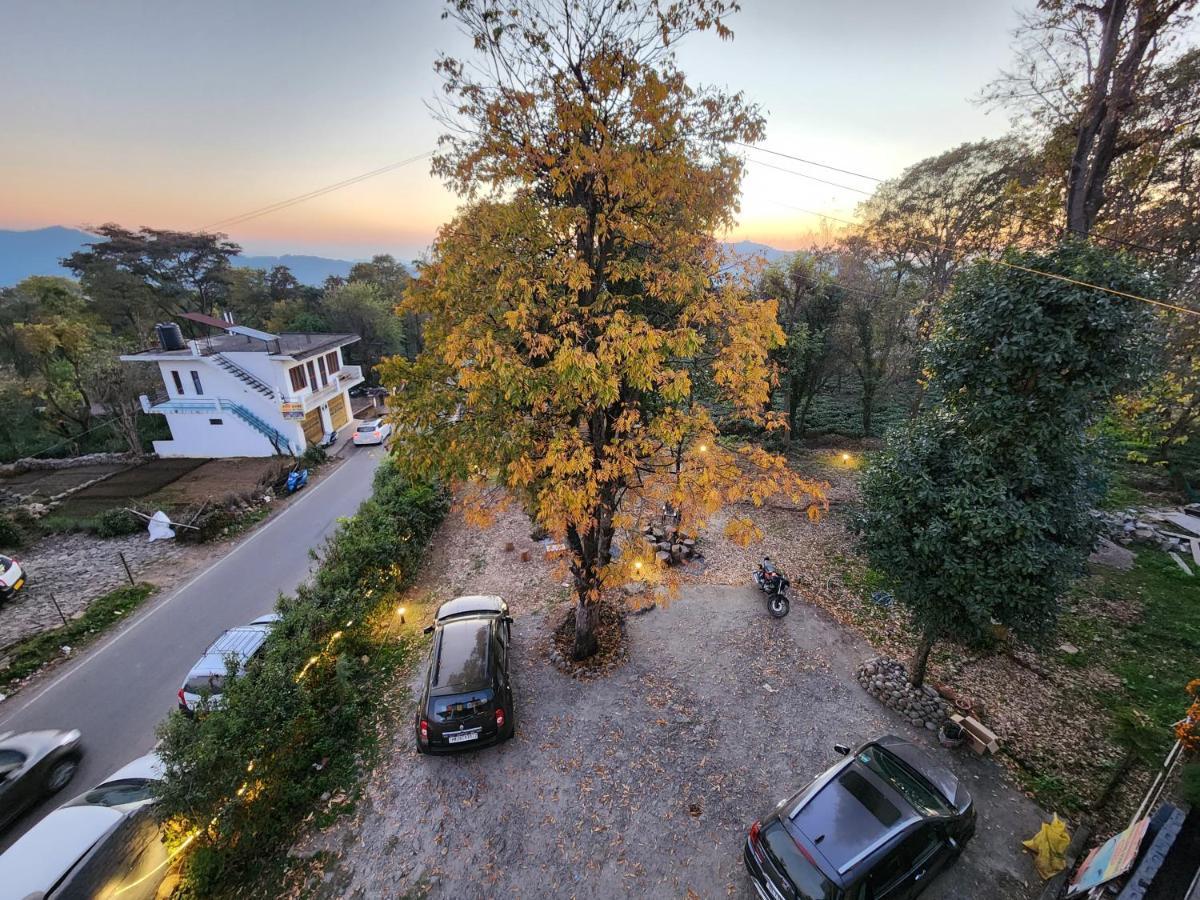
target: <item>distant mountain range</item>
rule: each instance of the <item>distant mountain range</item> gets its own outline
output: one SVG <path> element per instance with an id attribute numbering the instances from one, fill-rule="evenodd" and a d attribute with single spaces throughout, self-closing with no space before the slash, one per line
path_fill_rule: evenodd
<path id="1" fill-rule="evenodd" d="M 60 266 L 59 261 L 82 247 L 97 240 L 96 236 L 77 229 L 54 226 L 40 229 L 24 231 L 0 229 L 0 287 L 13 285 L 32 275 L 72 275 Z M 283 255 L 279 256 L 238 256 L 234 263 L 245 267 L 267 270 L 279 265 L 287 266 L 299 282 L 308 285 L 321 285 L 328 276 L 347 276 L 355 261 L 308 255 Z M 728 246 L 739 255 L 761 255 L 770 263 L 790 257 L 792 253 L 750 241 L 741 241 Z"/>

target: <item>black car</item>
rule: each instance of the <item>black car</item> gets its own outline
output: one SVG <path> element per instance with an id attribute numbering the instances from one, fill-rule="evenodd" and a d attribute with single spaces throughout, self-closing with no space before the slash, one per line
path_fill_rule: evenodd
<path id="1" fill-rule="evenodd" d="M 466 596 L 450 601 L 439 608 L 434 624 L 424 629 L 434 637 L 415 721 L 417 750 L 422 753 L 442 752 L 478 746 L 510 738 L 515 728 L 513 701 L 508 668 L 512 620 L 503 599 L 492 596 Z"/>
<path id="2" fill-rule="evenodd" d="M 919 895 L 941 869 L 958 857 L 975 830 L 975 812 L 971 797 L 954 775 L 907 741 L 892 735 L 867 743 L 850 756 L 848 747 L 835 748 L 848 756 L 752 826 L 744 849 L 744 862 L 760 896 L 769 900 L 909 900 Z"/>
<path id="3" fill-rule="evenodd" d="M 62 789 L 73 777 L 78 767 L 81 755 L 80 732 L 76 730 L 66 731 L 45 730 L 24 733 L 0 732 L 0 830 L 10 824 L 27 808 Z"/>

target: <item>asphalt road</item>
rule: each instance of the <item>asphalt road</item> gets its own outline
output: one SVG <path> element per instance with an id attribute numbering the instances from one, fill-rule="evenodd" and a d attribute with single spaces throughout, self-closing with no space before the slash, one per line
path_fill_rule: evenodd
<path id="1" fill-rule="evenodd" d="M 273 609 L 279 592 L 290 593 L 307 578 L 313 565 L 308 550 L 320 547 L 336 527 L 338 518 L 351 515 L 370 493 L 374 469 L 386 453 L 380 448 L 344 448 L 349 458 L 330 474 L 305 490 L 288 508 L 237 544 L 229 553 L 183 585 L 145 607 L 117 631 L 42 682 L 0 705 L 0 730 L 80 729 L 85 755 L 73 781 L 59 795 L 30 810 L 0 837 L 0 851 L 6 848 L 45 814 L 154 747 L 156 726 L 177 703 L 176 693 L 191 665 L 224 629 L 248 622 Z"/>

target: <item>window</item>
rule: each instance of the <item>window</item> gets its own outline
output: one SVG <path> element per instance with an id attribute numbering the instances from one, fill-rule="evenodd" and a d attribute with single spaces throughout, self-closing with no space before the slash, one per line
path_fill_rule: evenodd
<path id="1" fill-rule="evenodd" d="M 313 362 L 310 359 L 307 364 L 308 377 L 309 383 L 313 390 L 317 390 L 317 379 L 315 367 Z"/>
<path id="2" fill-rule="evenodd" d="M 324 357 L 320 357 L 318 360 L 318 365 L 322 386 L 324 386 L 328 384 L 327 370 L 326 370 Z"/>
<path id="3" fill-rule="evenodd" d="M 184 390 L 183 385 L 179 371 L 172 370 L 171 373 L 177 395 L 184 395 Z"/>
<path id="4" fill-rule="evenodd" d="M 223 419 L 219 418 L 210 418 L 208 424 L 218 426 L 223 424 Z"/>
<path id="5" fill-rule="evenodd" d="M 199 372 L 195 370 L 191 370 L 190 372 L 193 385 L 198 396 L 204 394 L 201 382 Z"/>
<path id="6" fill-rule="evenodd" d="M 800 848 L 780 820 L 777 819 L 761 832 L 762 845 L 776 866 L 791 883 L 798 897 L 804 900 L 824 900 L 835 896 L 835 887 L 819 870 Z"/>
<path id="7" fill-rule="evenodd" d="M 858 755 L 858 761 L 894 787 L 896 791 L 918 810 L 928 815 L 945 815 L 949 810 L 946 802 L 936 794 L 929 784 L 905 765 L 899 758 L 877 746 L 870 746 Z"/>
<path id="8" fill-rule="evenodd" d="M 307 387 L 307 383 L 305 379 L 304 365 L 299 365 L 289 369 L 289 375 L 291 387 L 293 391 L 300 391 Z"/>
<path id="9" fill-rule="evenodd" d="M 132 778 L 108 782 L 97 787 L 86 794 L 84 800 L 87 804 L 108 807 L 144 801 L 152 798 L 155 784 L 154 780 L 139 778 Z"/>
<path id="10" fill-rule="evenodd" d="M 885 898 L 891 895 L 894 890 L 902 886 L 905 877 L 916 867 L 926 861 L 931 853 L 940 845 L 932 827 L 924 826 L 912 834 L 896 847 L 872 870 L 867 879 L 874 898 Z"/>
<path id="11" fill-rule="evenodd" d="M 339 371 L 340 365 L 338 357 L 339 355 L 337 351 L 326 354 L 325 359 L 327 371 L 331 374 Z"/>

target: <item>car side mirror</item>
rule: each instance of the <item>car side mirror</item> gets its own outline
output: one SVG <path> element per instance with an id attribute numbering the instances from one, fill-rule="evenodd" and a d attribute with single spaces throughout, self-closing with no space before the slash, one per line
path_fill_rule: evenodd
<path id="1" fill-rule="evenodd" d="M 423 633 L 428 635 L 434 633 L 435 627 L 432 623 L 423 629 Z"/>
<path id="2" fill-rule="evenodd" d="M 514 618 L 510 615 L 504 615 L 504 621 L 508 624 L 513 624 Z"/>
<path id="3" fill-rule="evenodd" d="M 840 755 L 845 756 L 850 753 L 850 748 L 846 745 L 838 743 L 834 745 L 834 750 Z"/>
<path id="4" fill-rule="evenodd" d="M 952 837 L 947 837 L 946 843 L 949 849 L 953 852 L 957 852 L 959 848 L 959 843 Z"/>

